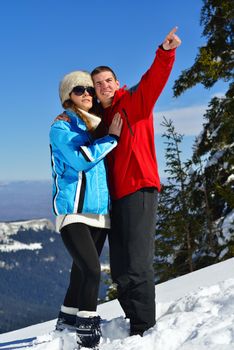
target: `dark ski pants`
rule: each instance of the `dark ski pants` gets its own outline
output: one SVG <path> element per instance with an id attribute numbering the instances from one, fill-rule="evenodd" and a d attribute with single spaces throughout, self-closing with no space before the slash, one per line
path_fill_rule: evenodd
<path id="1" fill-rule="evenodd" d="M 158 194 L 157 190 L 153 188 L 145 188 L 112 202 L 111 225 L 111 229 L 109 233 L 110 259 L 110 263 L 112 279 L 117 285 L 118 299 L 126 315 L 130 320 L 131 334 L 140 333 L 155 325 L 155 289 L 153 264 L 154 254 L 154 243 Z"/>
<path id="2" fill-rule="evenodd" d="M 62 228 L 61 233 L 62 238 L 65 245 L 73 260 L 73 262 L 70 277 L 70 282 L 64 301 L 64 306 L 78 308 L 81 312 L 82 310 L 91 311 L 96 311 L 99 288 L 101 270 L 100 267 L 99 257 L 101 253 L 105 240 L 107 230 L 99 228 L 92 227 L 82 223 L 73 223 Z"/>

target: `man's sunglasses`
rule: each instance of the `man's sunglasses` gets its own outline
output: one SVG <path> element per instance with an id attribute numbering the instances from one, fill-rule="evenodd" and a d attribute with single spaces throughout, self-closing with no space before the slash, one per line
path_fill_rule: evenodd
<path id="1" fill-rule="evenodd" d="M 81 86 L 77 86 L 75 87 L 74 87 L 72 91 L 75 95 L 79 96 L 83 95 L 85 91 L 91 96 L 94 97 L 95 95 L 95 89 L 93 87 L 87 86 L 89 87 Z"/>

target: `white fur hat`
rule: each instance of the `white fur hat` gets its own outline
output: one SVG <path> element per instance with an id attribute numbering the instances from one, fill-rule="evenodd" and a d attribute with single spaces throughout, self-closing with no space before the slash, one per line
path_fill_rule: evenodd
<path id="1" fill-rule="evenodd" d="M 64 77 L 60 83 L 59 87 L 59 91 L 60 99 L 62 104 L 71 97 L 68 95 L 70 94 L 74 87 L 78 86 L 79 85 L 85 86 L 89 86 L 93 87 L 93 83 L 91 77 L 91 76 L 88 72 L 84 71 L 74 71 L 64 76 Z"/>

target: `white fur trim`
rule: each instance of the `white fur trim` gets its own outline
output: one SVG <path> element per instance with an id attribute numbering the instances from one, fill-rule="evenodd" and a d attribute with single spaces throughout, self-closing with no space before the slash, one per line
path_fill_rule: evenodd
<path id="1" fill-rule="evenodd" d="M 99 124 L 100 124 L 101 120 L 101 118 L 95 115 L 91 114 L 86 111 L 82 110 L 83 109 L 78 108 L 79 111 L 88 118 L 91 124 L 92 128 L 96 129 Z"/>
<path id="2" fill-rule="evenodd" d="M 76 315 L 78 311 L 78 308 L 68 307 L 67 307 L 63 305 L 61 307 L 61 311 L 67 314 L 72 315 Z"/>
<path id="3" fill-rule="evenodd" d="M 79 311 L 78 313 L 77 311 L 77 316 L 79 317 L 83 317 L 85 318 L 98 316 L 98 313 L 94 311 Z"/>

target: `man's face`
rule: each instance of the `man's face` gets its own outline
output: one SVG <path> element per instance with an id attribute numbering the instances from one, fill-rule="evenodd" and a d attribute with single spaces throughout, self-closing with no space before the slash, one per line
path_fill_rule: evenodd
<path id="1" fill-rule="evenodd" d="M 104 108 L 106 108 L 110 106 L 116 90 L 118 90 L 120 86 L 119 81 L 115 79 L 111 72 L 109 71 L 104 71 L 97 74 L 92 77 L 97 97 L 101 103 Z"/>

